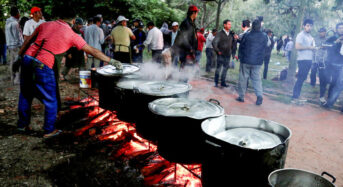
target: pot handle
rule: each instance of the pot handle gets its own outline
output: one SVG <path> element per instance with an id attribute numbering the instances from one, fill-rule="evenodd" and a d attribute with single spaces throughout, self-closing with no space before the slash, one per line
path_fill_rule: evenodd
<path id="1" fill-rule="evenodd" d="M 140 91 L 137 87 L 133 87 L 133 93 L 137 94 L 141 92 Z"/>
<path id="2" fill-rule="evenodd" d="M 221 106 L 219 101 L 215 99 L 211 99 L 213 98 L 209 99 L 209 102 L 211 102 L 220 106 Z"/>
<path id="3" fill-rule="evenodd" d="M 206 143 L 216 147 L 219 148 L 221 148 L 221 145 L 219 145 L 208 140 L 205 140 Z"/>
<path id="4" fill-rule="evenodd" d="M 336 179 L 334 176 L 324 171 L 325 172 L 322 172 L 321 176 L 327 175 L 328 176 L 332 178 L 332 183 L 335 183 Z"/>

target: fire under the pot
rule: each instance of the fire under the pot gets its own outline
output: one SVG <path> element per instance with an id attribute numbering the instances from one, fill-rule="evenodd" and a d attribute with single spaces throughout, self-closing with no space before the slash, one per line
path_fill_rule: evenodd
<path id="1" fill-rule="evenodd" d="M 119 149 L 115 150 L 112 156 L 115 159 L 119 159 L 128 160 L 139 157 L 145 158 L 144 163 L 147 163 L 141 168 L 139 168 L 144 178 L 144 186 L 174 186 L 197 187 L 201 186 L 201 182 L 200 178 L 201 174 L 201 165 L 197 164 L 193 165 L 185 165 L 169 162 L 159 155 L 157 151 L 157 146 L 147 140 L 140 137 L 137 133 L 135 128 L 135 124 L 133 124 L 121 121 L 117 118 L 115 111 L 110 111 L 100 108 L 97 101 L 91 98 L 88 98 L 81 100 L 80 105 L 74 105 L 70 107 L 71 110 L 83 107 L 92 107 L 92 109 L 88 111 L 88 118 L 91 119 L 88 124 L 78 129 L 74 134 L 78 136 L 89 133 L 90 134 L 94 134 L 98 141 L 108 141 L 121 142 Z M 143 155 L 151 155 L 146 158 Z M 98 133 L 95 129 L 100 129 Z"/>

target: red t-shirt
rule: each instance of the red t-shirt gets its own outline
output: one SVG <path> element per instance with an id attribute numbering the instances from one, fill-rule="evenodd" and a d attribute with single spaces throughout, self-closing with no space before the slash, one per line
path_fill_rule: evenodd
<path id="1" fill-rule="evenodd" d="M 35 41 L 39 46 L 32 44 L 26 52 L 25 54 L 34 57 L 36 54 L 44 38 L 43 50 L 42 48 L 35 58 L 42 62 L 50 68 L 52 68 L 54 64 L 54 55 L 62 54 L 62 53 L 66 52 L 69 48 L 74 46 L 80 50 L 86 43 L 82 37 L 75 33 L 69 25 L 65 22 L 61 20 L 53 21 L 43 23 L 36 28 L 38 35 Z"/>
<path id="2" fill-rule="evenodd" d="M 196 50 L 201 51 L 203 50 L 204 43 L 206 42 L 206 40 L 202 33 L 198 32 L 197 33 L 198 47 L 199 48 Z"/>

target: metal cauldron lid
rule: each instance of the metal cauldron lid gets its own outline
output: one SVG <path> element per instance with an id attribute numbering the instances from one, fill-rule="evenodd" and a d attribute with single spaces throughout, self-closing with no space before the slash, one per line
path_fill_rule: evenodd
<path id="1" fill-rule="evenodd" d="M 286 127 L 282 125 L 272 121 L 266 120 L 259 118 L 249 116 L 233 115 L 227 115 L 215 118 L 211 118 L 206 120 L 202 123 L 202 130 L 208 135 L 217 139 L 224 144 L 232 145 L 240 147 L 246 149 L 259 150 L 272 149 L 281 144 L 283 144 L 289 139 L 291 135 L 291 131 Z"/>
<path id="2" fill-rule="evenodd" d="M 316 174 L 309 171 L 299 169 L 291 168 L 287 168 L 283 169 L 279 169 L 274 171 L 269 174 L 268 179 L 269 184 L 274 187 L 287 187 L 291 186 L 298 187 L 298 186 L 305 187 L 314 187 L 312 186 L 321 187 L 335 187 L 335 185 L 333 184 L 336 180 L 336 178 L 330 174 L 326 172 L 322 172 L 321 176 Z M 322 176 L 326 175 L 329 176 L 332 180 L 332 182 Z"/>
<path id="3" fill-rule="evenodd" d="M 192 89 L 192 87 L 190 84 L 181 82 L 167 81 L 151 81 L 144 83 L 137 86 L 137 88 L 139 92 L 147 95 L 158 96 L 169 96 L 186 93 Z"/>
<path id="4" fill-rule="evenodd" d="M 149 108 L 154 114 L 170 117 L 187 117 L 195 119 L 206 119 L 212 117 L 216 117 L 224 115 L 224 110 L 222 107 L 215 103 L 198 99 L 180 98 L 162 98 L 149 103 Z"/>
<path id="5" fill-rule="evenodd" d="M 122 79 L 115 85 L 119 88 L 131 90 L 135 88 L 139 85 L 147 82 L 146 80 L 136 79 Z"/>
<path id="6" fill-rule="evenodd" d="M 131 74 L 138 71 L 140 68 L 138 66 L 130 64 L 124 63 L 122 63 L 123 67 L 123 69 L 121 70 L 116 69 L 115 67 L 111 65 L 107 65 L 99 68 L 97 68 L 96 72 L 101 75 L 111 77 L 118 76 L 122 76 L 126 75 Z"/>

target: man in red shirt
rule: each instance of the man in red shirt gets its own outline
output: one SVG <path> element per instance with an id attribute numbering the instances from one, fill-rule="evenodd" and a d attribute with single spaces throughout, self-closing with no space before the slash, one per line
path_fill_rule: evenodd
<path id="1" fill-rule="evenodd" d="M 197 31 L 197 35 L 198 47 L 195 54 L 196 58 L 196 64 L 199 65 L 200 59 L 201 61 L 203 47 L 204 45 L 205 42 L 206 44 L 206 39 L 203 34 L 204 34 L 204 28 L 201 28 L 201 29 Z"/>
<path id="2" fill-rule="evenodd" d="M 56 57 L 66 52 L 69 48 L 75 46 L 78 50 L 82 50 L 103 61 L 112 64 L 120 69 L 122 67 L 120 62 L 111 59 L 100 51 L 88 45 L 81 36 L 77 34 L 72 30 L 71 25 L 75 23 L 76 14 L 71 10 L 63 11 L 63 7 L 57 11 L 59 18 L 59 20 L 43 23 L 35 29 L 34 33 L 26 39 L 19 52 L 19 56 L 23 56 L 20 62 L 21 67 L 19 104 L 18 109 L 19 116 L 18 125 L 18 130 L 24 131 L 29 129 L 30 117 L 32 100 L 35 97 L 41 101 L 45 106 L 45 112 L 44 129 L 45 133 L 44 137 L 49 137 L 57 135 L 62 131 L 55 129 L 55 124 L 57 117 L 58 108 L 57 93 L 58 89 L 53 68 L 56 63 Z"/>

